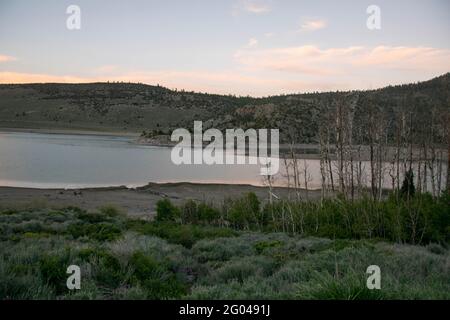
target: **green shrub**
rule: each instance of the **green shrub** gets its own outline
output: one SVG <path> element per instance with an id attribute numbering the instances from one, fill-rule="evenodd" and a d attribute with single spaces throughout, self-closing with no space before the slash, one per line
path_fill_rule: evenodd
<path id="1" fill-rule="evenodd" d="M 39 268 L 40 274 L 43 280 L 43 283 L 55 289 L 57 295 L 67 291 L 66 282 L 67 276 L 66 272 L 67 268 L 70 264 L 68 254 L 61 254 L 59 255 L 46 255 L 42 256 L 39 262 Z"/>
<path id="2" fill-rule="evenodd" d="M 138 251 L 139 252 L 134 253 L 130 261 L 130 264 L 134 270 L 133 277 L 134 281 L 136 282 L 145 289 L 148 299 L 168 299 L 179 298 L 187 293 L 187 286 L 177 278 L 176 274 L 169 270 L 166 265 L 162 264 Z"/>
<path id="3" fill-rule="evenodd" d="M 181 219 L 182 223 L 187 224 L 194 224 L 198 223 L 199 217 L 198 207 L 196 202 L 193 200 L 187 200 L 182 206 L 180 212 L 181 210 Z"/>
<path id="4" fill-rule="evenodd" d="M 358 274 L 352 273 L 342 278 L 337 279 L 328 273 L 321 273 L 315 272 L 311 280 L 298 286 L 298 293 L 296 297 L 300 299 L 331 300 L 380 300 L 390 298 L 386 291 L 382 290 L 372 290 L 368 289 L 364 280 L 364 277 Z"/>
<path id="5" fill-rule="evenodd" d="M 73 206 L 69 206 L 63 209 L 62 210 L 62 211 L 69 212 L 76 214 L 79 214 L 86 213 L 86 210 L 82 209 L 78 207 Z"/>
<path id="6" fill-rule="evenodd" d="M 122 231 L 117 225 L 110 223 L 103 222 L 99 223 L 88 223 L 80 222 L 69 225 L 66 232 L 76 239 L 82 237 L 87 237 L 94 240 L 101 241 L 111 241 L 116 239 L 122 235 Z"/>
<path id="7" fill-rule="evenodd" d="M 245 233 L 234 237 L 210 239 L 206 239 L 199 241 L 193 246 L 192 251 L 196 258 L 201 262 L 223 262 L 231 259 L 234 257 L 252 256 L 258 253 L 255 248 L 257 243 L 265 242 L 278 241 L 278 234 L 273 234 L 269 235 L 253 233 Z"/>
<path id="8" fill-rule="evenodd" d="M 238 199 L 233 202 L 229 211 L 228 218 L 231 224 L 236 228 L 248 230 L 255 226 L 258 226 L 261 222 L 260 203 L 255 193 L 251 192 Z"/>
<path id="9" fill-rule="evenodd" d="M 283 242 L 279 241 L 260 241 L 262 242 L 257 242 L 254 246 L 256 251 L 258 254 L 262 254 L 265 250 L 283 245 Z"/>
<path id="10" fill-rule="evenodd" d="M 426 244 L 431 242 L 446 243 L 450 242 L 450 195 L 444 193 L 438 198 L 433 197 L 429 194 L 417 194 L 413 197 L 405 198 L 392 194 L 386 200 L 376 201 L 367 196 L 351 201 L 339 197 L 335 199 L 327 199 L 320 201 L 294 201 L 280 200 L 266 205 L 261 209 L 260 203 L 255 193 L 249 193 L 237 199 L 226 199 L 221 211 L 204 203 L 197 204 L 194 200 L 187 201 L 179 209 L 166 199 L 158 202 L 158 215 L 156 221 L 176 221 L 181 214 L 181 222 L 185 224 L 217 224 L 230 226 L 238 230 L 254 230 L 272 232 L 282 232 L 297 233 L 302 235 L 341 239 L 386 239 L 391 241 Z"/>
<path id="11" fill-rule="evenodd" d="M 277 230 L 277 233 L 245 232 L 219 227 L 171 222 L 150 222 L 143 220 L 130 220 L 122 216 L 112 216 L 101 212 L 92 214 L 80 209 L 40 209 L 14 212 L 0 216 L 0 299 L 176 299 L 180 298 L 249 299 L 449 299 L 450 281 L 448 240 L 450 200 L 448 194 L 435 198 L 428 194 L 417 194 L 407 201 L 394 195 L 383 201 L 374 201 L 368 198 L 349 201 L 338 199 L 319 202 L 274 202 L 270 208 L 267 223 L 260 219 L 264 209 L 253 207 L 253 212 L 239 229 Z M 372 264 L 379 265 L 382 271 L 382 291 L 369 291 L 365 289 L 366 267 Z M 67 278 L 66 267 L 73 263 L 82 268 L 82 290 L 74 292 L 67 290 L 65 283 Z M 204 218 L 201 208 L 218 210 L 202 203 L 190 205 L 197 208 L 198 224 L 222 223 L 232 205 L 210 215 L 222 218 Z M 425 246 L 385 243 L 379 239 L 429 244 Z M 326 235 L 334 240 L 301 236 L 297 233 Z M 248 208 L 251 201 L 238 200 Z"/>
<path id="12" fill-rule="evenodd" d="M 190 294 L 186 299 L 217 300 L 225 299 L 226 300 L 246 300 L 250 299 L 255 300 L 293 299 L 292 294 L 286 293 L 284 291 L 275 289 L 262 278 L 258 277 L 249 277 L 242 282 L 236 281 L 231 281 L 227 283 L 208 285 L 197 285 L 193 287 Z"/>
<path id="13" fill-rule="evenodd" d="M 211 224 L 218 220 L 220 218 L 220 214 L 219 210 L 205 203 L 200 203 L 198 206 L 198 212 L 199 220 L 203 222 L 205 222 Z"/>
<path id="14" fill-rule="evenodd" d="M 94 277 L 97 283 L 100 287 L 117 288 L 122 285 L 126 284 L 128 279 L 128 275 L 122 267 L 118 259 L 114 256 L 108 252 L 104 251 L 98 251 L 96 255 L 92 261 L 92 266 Z"/>
<path id="15" fill-rule="evenodd" d="M 124 216 L 124 215 L 123 211 L 114 205 L 107 205 L 100 207 L 99 210 L 101 213 L 109 217 L 115 217 Z"/>
<path id="16" fill-rule="evenodd" d="M 442 255 L 440 254 L 445 254 L 447 251 L 444 247 L 438 244 L 432 243 L 431 243 L 426 246 L 426 247 L 429 251 L 435 254 Z"/>
<path id="17" fill-rule="evenodd" d="M 132 229 L 147 235 L 152 235 L 160 237 L 171 243 L 180 244 L 188 248 L 189 248 L 199 240 L 207 238 L 230 237 L 236 235 L 236 232 L 229 229 L 209 226 L 205 227 L 194 225 L 180 225 L 172 223 L 152 223 L 139 221 L 141 222 L 133 222 L 129 225 Z"/>
<path id="18" fill-rule="evenodd" d="M 91 213 L 84 212 L 76 214 L 76 218 L 83 221 L 84 222 L 92 224 L 97 223 L 106 222 L 110 220 L 108 216 L 106 214 L 102 213 Z"/>
<path id="19" fill-rule="evenodd" d="M 232 281 L 236 281 L 242 283 L 248 278 L 253 277 L 262 277 L 262 278 L 270 276 L 276 267 L 276 264 L 272 258 L 260 256 L 247 256 L 245 257 L 231 260 L 226 262 L 222 266 L 211 272 L 210 276 L 202 281 L 204 283 L 227 283 Z"/>
<path id="20" fill-rule="evenodd" d="M 157 202 L 156 207 L 157 205 L 157 212 L 155 220 L 159 222 L 174 221 L 180 216 L 180 212 L 178 208 L 172 204 L 172 202 L 168 199 L 162 199 Z"/>
<path id="21" fill-rule="evenodd" d="M 14 273 L 5 273 L 0 271 L 0 299 L 4 300 L 17 299 L 23 300 L 36 299 L 55 299 L 55 294 L 54 289 L 45 284 L 40 281 L 38 281 L 38 277 L 28 274 L 20 276 Z"/>

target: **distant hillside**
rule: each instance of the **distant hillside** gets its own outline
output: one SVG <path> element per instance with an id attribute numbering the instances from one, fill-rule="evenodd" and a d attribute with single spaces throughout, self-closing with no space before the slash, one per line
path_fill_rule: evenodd
<path id="1" fill-rule="evenodd" d="M 402 107 L 412 112 L 427 114 L 433 107 L 438 113 L 450 110 L 450 72 L 442 76 L 421 83 L 395 86 L 369 91 L 334 92 L 285 95 L 262 98 L 240 97 L 168 90 L 164 87 L 130 83 L 46 84 L 0 85 L 0 127 L 21 128 L 65 129 L 78 129 L 112 131 L 146 132 L 151 134 L 168 134 L 175 128 L 181 127 L 192 128 L 194 120 L 203 120 L 207 127 L 215 127 L 220 129 L 237 127 L 246 128 L 280 128 L 282 141 L 288 142 L 293 135 L 299 143 L 316 143 L 319 124 L 323 117 L 331 112 L 341 103 L 352 109 L 352 118 L 357 119 L 365 114 L 370 107 L 377 106 L 388 119 Z"/>

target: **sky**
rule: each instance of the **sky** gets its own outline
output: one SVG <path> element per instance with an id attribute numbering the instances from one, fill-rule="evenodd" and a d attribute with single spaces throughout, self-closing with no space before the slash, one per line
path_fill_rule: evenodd
<path id="1" fill-rule="evenodd" d="M 0 83 L 62 82 L 129 81 L 199 92 L 259 96 L 307 92 L 361 89 L 373 89 L 385 86 L 427 80 L 450 71 L 450 0 L 390 0 L 343 0 L 339 1 L 307 0 L 146 0 L 57 0 L 0 0 Z M 80 7 L 80 28 L 71 30 L 67 26 L 67 20 L 74 21 L 66 11 L 71 4 Z M 379 7 L 380 29 L 368 29 L 367 20 L 373 21 L 373 11 L 366 12 L 371 4 Z"/>

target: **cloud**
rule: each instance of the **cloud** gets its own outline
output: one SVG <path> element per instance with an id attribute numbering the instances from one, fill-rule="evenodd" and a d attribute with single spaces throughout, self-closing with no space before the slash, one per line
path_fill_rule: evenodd
<path id="1" fill-rule="evenodd" d="M 310 19 L 308 20 L 307 20 L 302 23 L 299 31 L 301 32 L 308 31 L 314 31 L 318 30 L 323 29 L 327 26 L 327 22 L 325 20 L 321 19 Z"/>
<path id="2" fill-rule="evenodd" d="M 356 66 L 364 66 L 368 67 L 373 66 L 388 69 L 419 70 L 439 70 L 448 71 L 450 68 L 450 49 L 441 49 L 429 47 L 408 47 L 400 46 L 396 47 L 384 46 L 378 46 L 372 49 L 367 50 L 355 60 L 353 64 Z"/>
<path id="3" fill-rule="evenodd" d="M 239 63 L 254 71 L 260 70 L 281 71 L 291 73 L 302 73 L 318 75 L 326 75 L 334 72 L 335 66 L 339 64 L 340 59 L 351 56 L 356 52 L 362 50 L 360 47 L 339 48 L 322 50 L 316 46 L 306 45 L 306 46 L 281 48 L 258 50 L 240 50 L 236 52 L 235 57 Z"/>
<path id="4" fill-rule="evenodd" d="M 18 59 L 16 58 L 11 56 L 5 55 L 0 55 L 0 63 L 4 62 L 8 62 L 15 61 Z"/>
<path id="5" fill-rule="evenodd" d="M 87 78 L 75 76 L 66 75 L 62 76 L 45 74 L 25 73 L 18 72 L 0 71 L 0 83 L 6 84 L 23 83 L 77 83 L 96 82 L 95 78 Z"/>
<path id="6" fill-rule="evenodd" d="M 132 71 L 126 72 L 112 76 L 108 75 L 100 75 L 85 77 L 70 75 L 62 75 L 40 74 L 14 72 L 10 71 L 0 72 L 0 83 L 81 83 L 113 81 L 134 82 L 138 82 L 153 85 L 158 84 L 173 89 L 177 88 L 189 91 L 204 92 L 222 94 L 252 95 L 257 96 L 263 96 L 271 93 L 275 93 L 274 88 L 282 89 L 286 84 L 284 80 L 280 79 L 271 79 L 243 73 L 237 70 L 233 71 L 218 71 L 197 70 L 189 71 L 164 70 L 160 71 Z"/>
<path id="7" fill-rule="evenodd" d="M 244 12 L 252 14 L 256 14 L 258 15 L 267 13 L 271 11 L 271 9 L 270 5 L 262 1 L 258 0 L 240 0 L 240 1 L 235 4 L 234 4 L 232 13 L 234 17 L 238 15 L 242 12 Z"/>
<path id="8" fill-rule="evenodd" d="M 249 38 L 248 44 L 247 42 L 246 48 L 253 48 L 257 46 L 258 44 L 258 40 L 255 38 L 251 38 L 250 40 Z"/>
<path id="9" fill-rule="evenodd" d="M 260 70 L 280 71 L 293 74 L 297 73 L 324 76 L 325 75 L 340 75 L 354 72 L 375 71 L 382 69 L 396 71 L 401 70 L 435 72 L 447 72 L 450 68 L 450 50 L 425 47 L 401 47 L 379 46 L 371 48 L 359 46 L 323 49 L 312 45 L 259 50 L 255 49 L 251 50 L 242 49 L 236 52 L 235 59 L 250 70 L 256 71 Z"/>
<path id="10" fill-rule="evenodd" d="M 240 49 L 235 55 L 236 66 L 228 70 L 128 70 L 118 67 L 111 68 L 104 66 L 93 70 L 88 76 L 40 74 L 9 71 L 0 71 L 0 83 L 43 83 L 47 82 L 78 83 L 113 81 L 138 82 L 154 85 L 158 84 L 172 89 L 176 88 L 191 91 L 225 94 L 264 96 L 277 94 L 319 91 L 362 89 L 373 89 L 385 86 L 426 80 L 450 71 L 450 50 L 425 47 L 379 46 L 373 47 L 355 46 L 331 48 L 322 48 L 312 45 L 267 49 L 261 49 L 257 47 Z"/>

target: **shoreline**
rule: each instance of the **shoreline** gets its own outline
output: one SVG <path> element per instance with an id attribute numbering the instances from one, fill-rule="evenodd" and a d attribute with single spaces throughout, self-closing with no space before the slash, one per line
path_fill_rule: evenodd
<path id="1" fill-rule="evenodd" d="M 179 182 L 177 183 L 149 183 L 144 186 L 136 188 L 118 187 L 89 188 L 81 189 L 44 189 L 9 187 L 0 187 L 0 208 L 35 207 L 47 207 L 58 208 L 74 206 L 91 211 L 95 211 L 102 206 L 112 205 L 133 217 L 151 218 L 155 213 L 157 201 L 164 198 L 169 199 L 176 204 L 180 204 L 189 199 L 220 205 L 227 198 L 237 198 L 248 192 L 254 192 L 263 203 L 268 200 L 268 188 L 263 186 L 254 186 L 242 184 L 223 184 Z M 286 198 L 294 191 L 284 187 L 274 187 L 272 191 L 281 198 Z M 310 200 L 319 199 L 321 194 L 321 190 L 309 190 L 307 194 Z M 306 196 L 306 190 L 300 189 L 301 196 Z"/>
<path id="2" fill-rule="evenodd" d="M 94 130 L 74 129 L 64 129 L 60 128 L 56 129 L 27 128 L 4 127 L 0 127 L 0 132 L 11 133 L 27 133 L 48 134 L 71 135 L 80 135 L 103 136 L 126 137 L 133 137 L 138 138 L 140 134 L 139 133 L 123 131 Z"/>

